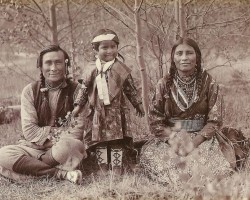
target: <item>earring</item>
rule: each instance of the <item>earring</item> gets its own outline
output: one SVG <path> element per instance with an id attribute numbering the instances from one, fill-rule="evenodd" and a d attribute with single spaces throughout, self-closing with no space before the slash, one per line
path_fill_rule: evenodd
<path id="1" fill-rule="evenodd" d="M 69 73 L 68 68 L 68 61 L 70 60 L 66 59 L 65 60 L 65 69 L 66 67 L 65 71 L 66 69 L 65 73 L 66 77 Z"/>

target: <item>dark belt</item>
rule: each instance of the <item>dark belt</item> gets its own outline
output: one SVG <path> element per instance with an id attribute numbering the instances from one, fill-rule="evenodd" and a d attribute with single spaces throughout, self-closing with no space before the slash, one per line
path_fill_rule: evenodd
<path id="1" fill-rule="evenodd" d="M 179 123 L 181 125 L 181 129 L 183 129 L 187 131 L 188 132 L 196 132 L 201 130 L 204 126 L 204 119 L 199 119 L 189 120 L 185 120 L 173 119 L 173 118 L 169 120 L 170 122 L 176 124 L 174 123 Z"/>

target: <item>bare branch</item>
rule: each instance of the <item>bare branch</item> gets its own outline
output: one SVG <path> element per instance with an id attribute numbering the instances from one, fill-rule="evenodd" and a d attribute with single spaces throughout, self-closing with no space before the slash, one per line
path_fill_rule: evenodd
<path id="1" fill-rule="evenodd" d="M 88 1 L 83 5 L 81 6 L 75 14 L 75 15 L 71 17 L 74 19 L 78 16 L 79 12 L 80 14 L 82 10 L 88 5 L 90 1 Z"/>
<path id="2" fill-rule="evenodd" d="M 33 37 L 33 35 L 30 31 L 30 29 L 28 32 L 31 37 L 32 40 L 35 41 L 35 42 L 39 47 L 40 48 L 44 47 L 44 44 L 37 39 L 37 37 Z"/>
<path id="3" fill-rule="evenodd" d="M 138 12 L 141 8 L 143 1 L 144 0 L 141 0 L 138 6 L 136 8 L 135 6 L 134 12 Z"/>
<path id="4" fill-rule="evenodd" d="M 61 3 L 65 1 L 62 0 L 60 1 L 58 1 L 55 3 L 54 4 L 55 7 Z"/>
<path id="5" fill-rule="evenodd" d="M 136 48 L 136 46 L 132 45 L 126 45 L 122 47 L 117 51 L 120 51 L 125 48 L 127 47 L 131 47 Z"/>
<path id="6" fill-rule="evenodd" d="M 122 23 L 124 25 L 130 30 L 134 33 L 135 33 L 135 30 L 133 29 L 126 23 L 121 19 L 119 18 L 108 10 L 105 6 L 102 7 L 111 15 L 116 19 Z"/>
<path id="7" fill-rule="evenodd" d="M 92 22 L 94 23 L 83 24 L 81 25 L 80 23 L 86 20 L 84 19 L 83 19 L 77 22 L 73 23 L 73 27 L 74 25 L 73 29 L 75 30 L 80 27 L 83 27 L 92 25 L 98 23 L 96 22 L 108 21 L 114 18 L 111 18 L 113 17 L 105 19 L 103 19 L 98 21 Z M 63 34 L 64 35 L 60 37 L 59 42 L 62 42 L 66 37 L 69 33 L 69 31 L 67 31 Z M 58 34 L 62 32 L 62 31 L 67 29 L 71 26 L 69 25 L 68 25 L 64 27 L 58 31 Z"/>
<path id="8" fill-rule="evenodd" d="M 119 10 L 114 7 L 108 3 L 104 1 L 101 2 L 113 10 L 117 13 L 122 17 L 126 17 L 128 19 L 134 24 L 134 21 L 128 16 Z"/>
<path id="9" fill-rule="evenodd" d="M 141 0 L 141 2 L 139 4 L 138 8 L 140 9 L 142 6 L 143 0 Z"/>
<path id="10" fill-rule="evenodd" d="M 24 4 L 25 10 L 26 10 L 33 13 L 41 15 L 41 12 L 40 12 L 29 6 L 25 4 L 25 6 Z"/>
<path id="11" fill-rule="evenodd" d="M 194 0 L 189 0 L 183 4 L 185 6 L 192 2 Z"/>
<path id="12" fill-rule="evenodd" d="M 32 26 L 32 30 L 36 32 L 38 35 L 42 36 L 42 39 L 43 37 L 46 41 L 50 42 L 50 41 L 47 36 L 41 33 L 42 32 L 37 30 L 33 27 Z"/>
<path id="13" fill-rule="evenodd" d="M 13 62 L 13 59 L 8 59 L 8 63 L 10 63 L 15 67 L 11 67 L 8 65 L 6 65 L 4 61 L 0 58 L 0 60 L 5 66 L 6 67 L 12 71 L 20 75 L 19 77 L 27 82 L 29 82 L 28 80 L 24 79 L 22 75 L 23 75 L 29 78 L 30 80 L 35 81 L 35 80 L 34 78 L 30 76 L 25 72 L 17 65 Z M 16 71 L 15 69 L 21 70 L 19 71 L 21 72 Z"/>
<path id="14" fill-rule="evenodd" d="M 238 17 L 238 18 L 230 20 L 219 22 L 209 23 L 195 26 L 188 29 L 188 31 L 193 30 L 197 28 L 202 28 L 210 26 L 222 25 L 222 26 L 235 24 L 240 22 L 238 21 L 244 19 L 242 22 L 246 22 L 250 20 L 250 18 L 245 19 L 242 17 Z"/>
<path id="15" fill-rule="evenodd" d="M 76 21 L 73 22 L 73 25 L 81 23 L 86 21 L 87 17 L 84 17 L 86 18 Z M 61 34 L 59 33 L 66 29 L 69 28 L 70 25 L 67 25 L 58 30 L 58 34 Z M 104 21 L 108 19 L 102 19 L 104 20 L 96 21 L 94 23 L 98 22 Z M 88 23 L 90 24 L 85 24 L 88 25 L 94 24 L 92 23 Z M 93 16 L 91 15 L 87 16 L 89 17 Z M 110 19 L 112 19 L 111 17 Z"/>
<path id="16" fill-rule="evenodd" d="M 216 68 L 227 66 L 226 64 L 229 63 L 229 66 L 231 66 L 230 62 L 232 61 L 229 60 L 224 63 L 219 65 L 217 65 L 215 66 L 205 70 L 210 71 Z"/>
<path id="17" fill-rule="evenodd" d="M 32 0 L 33 2 L 37 7 L 41 13 L 41 15 L 45 21 L 50 30 L 52 30 L 52 28 L 48 20 L 43 11 L 36 1 L 34 0 Z"/>
<path id="18" fill-rule="evenodd" d="M 133 9 L 129 6 L 125 0 L 122 0 L 122 1 L 124 4 L 128 9 L 131 13 L 134 13 Z"/>
<path id="19" fill-rule="evenodd" d="M 208 12 L 213 4 L 215 0 L 212 0 L 209 5 L 202 17 L 204 18 L 205 16 Z"/>

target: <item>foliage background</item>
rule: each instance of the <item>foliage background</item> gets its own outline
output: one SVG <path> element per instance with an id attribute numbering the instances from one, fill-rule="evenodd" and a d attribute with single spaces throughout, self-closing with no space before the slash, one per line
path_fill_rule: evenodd
<path id="1" fill-rule="evenodd" d="M 250 0 L 188 0 L 184 2 L 186 24 L 188 36 L 198 41 L 203 55 L 203 67 L 209 71 L 220 85 L 224 95 L 226 112 L 224 124 L 242 129 L 246 136 L 249 136 L 250 112 L 250 93 L 249 80 L 250 70 L 249 66 L 250 40 Z M 36 67 L 36 58 L 41 48 L 51 42 L 51 30 L 48 24 L 50 19 L 49 12 L 49 1 L 43 0 L 17 0 L 9 1 L 1 0 L 0 5 L 0 41 L 1 45 L 0 52 L 0 106 L 4 106 L 20 104 L 20 95 L 24 86 L 39 77 L 39 71 Z M 75 74 L 78 78 L 83 71 L 85 64 L 94 57 L 90 43 L 93 34 L 97 29 L 106 27 L 116 31 L 120 39 L 119 49 L 125 60 L 126 64 L 133 69 L 133 74 L 139 89 L 141 84 L 140 70 L 136 60 L 135 25 L 132 10 L 135 1 L 130 0 L 108 1 L 67 0 L 63 1 L 55 1 L 56 5 L 57 25 L 58 38 L 60 45 L 68 51 L 74 59 Z M 151 181 L 139 174 L 125 176 L 121 179 L 110 176 L 103 179 L 88 177 L 83 185 L 77 186 L 68 183 L 45 179 L 36 181 L 21 183 L 14 183 L 0 176 L 0 199 L 164 199 L 172 198 L 177 199 L 201 198 L 197 192 L 197 188 L 190 186 L 183 192 L 175 188 L 167 187 Z M 143 47 L 149 86 L 149 96 L 158 79 L 167 72 L 169 64 L 169 55 L 177 32 L 177 28 L 174 18 L 174 1 L 161 0 L 157 1 L 144 0 L 139 14 L 142 21 L 142 29 Z M 203 198 L 212 199 L 216 197 L 223 199 L 230 199 L 250 198 L 248 189 L 250 185 L 248 171 L 233 175 L 230 179 L 223 182 L 210 183 L 204 186 Z M 18 117 L 13 123 L 0 125 L 0 147 L 9 144 L 14 144 L 18 139 L 21 129 L 20 120 Z M 145 128 L 145 121 L 134 116 L 134 111 L 131 111 L 135 139 L 145 138 L 149 134 Z M 68 17 L 71 16 L 71 25 Z"/>

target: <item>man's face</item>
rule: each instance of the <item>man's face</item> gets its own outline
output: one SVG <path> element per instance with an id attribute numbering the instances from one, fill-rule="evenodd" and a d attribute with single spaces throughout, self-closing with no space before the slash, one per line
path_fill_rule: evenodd
<path id="1" fill-rule="evenodd" d="M 42 71 L 43 75 L 45 78 L 46 82 L 50 84 L 52 86 L 56 86 L 60 83 L 65 79 L 66 72 L 65 61 L 64 55 L 62 51 L 52 51 L 54 52 L 49 52 L 44 54 L 42 60 Z"/>

